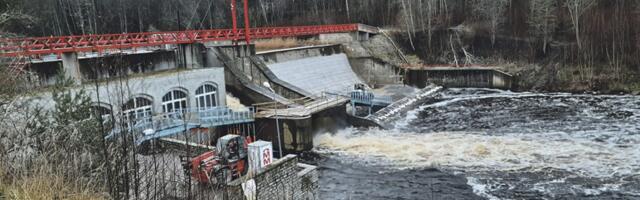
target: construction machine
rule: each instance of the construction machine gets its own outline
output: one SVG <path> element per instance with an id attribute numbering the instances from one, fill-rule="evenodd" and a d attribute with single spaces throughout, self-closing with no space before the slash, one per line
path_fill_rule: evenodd
<path id="1" fill-rule="evenodd" d="M 208 151 L 191 159 L 183 159 L 183 166 L 186 174 L 191 176 L 196 181 L 203 184 L 224 184 L 229 182 L 246 174 L 248 166 L 247 153 L 248 144 L 252 143 L 253 141 L 252 137 L 242 137 L 244 136 L 229 134 L 218 139 L 215 150 Z"/>

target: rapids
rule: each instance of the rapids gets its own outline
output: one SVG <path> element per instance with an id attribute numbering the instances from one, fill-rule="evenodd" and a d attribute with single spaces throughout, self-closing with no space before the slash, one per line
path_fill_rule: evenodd
<path id="1" fill-rule="evenodd" d="M 326 199 L 356 198 L 381 199 L 429 199 L 423 195 L 439 195 L 454 199 L 475 199 L 474 194 L 486 199 L 640 199 L 640 96 L 603 96 L 589 95 L 518 93 L 498 90 L 478 89 L 449 89 L 444 91 L 438 101 L 426 103 L 407 114 L 390 130 L 348 128 L 332 134 L 319 134 L 314 140 L 316 152 L 329 158 L 320 162 L 321 198 Z M 451 186 L 433 190 L 433 184 L 427 184 L 420 174 L 429 174 L 442 173 L 438 179 Z M 367 181 L 351 183 L 344 179 L 367 180 L 382 180 L 383 184 L 375 181 L 367 188 Z M 412 191 L 411 181 L 430 192 Z M 341 183 L 344 187 L 336 193 L 326 194 L 338 188 Z M 462 195 L 446 196 L 449 190 Z M 466 185 L 457 185 L 461 178 Z M 473 191 L 473 195 L 464 193 L 468 190 Z"/>

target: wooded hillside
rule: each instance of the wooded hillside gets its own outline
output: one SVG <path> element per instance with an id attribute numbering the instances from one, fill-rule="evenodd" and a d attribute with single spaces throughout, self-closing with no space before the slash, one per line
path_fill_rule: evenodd
<path id="1" fill-rule="evenodd" d="M 503 59 L 521 61 L 569 64 L 587 69 L 594 73 L 613 71 L 613 74 L 624 74 L 626 70 L 640 71 L 640 1 L 633 0 L 461 0 L 249 0 L 252 26 L 272 26 L 353 23 L 362 23 L 387 28 L 403 34 L 398 36 L 410 54 L 415 54 L 428 63 L 452 62 L 453 56 L 449 55 L 452 51 L 465 57 L 467 53 L 476 56 L 483 57 L 500 55 Z M 27 0 L 0 0 L 0 30 L 24 36 L 39 36 L 108 33 L 224 28 L 231 27 L 229 0 Z M 238 8 L 238 16 L 242 16 L 242 10 Z M 239 26 L 243 27 L 243 22 L 239 19 Z M 455 38 L 450 37 L 452 33 L 456 34 Z M 461 47 L 452 47 L 452 43 Z"/>

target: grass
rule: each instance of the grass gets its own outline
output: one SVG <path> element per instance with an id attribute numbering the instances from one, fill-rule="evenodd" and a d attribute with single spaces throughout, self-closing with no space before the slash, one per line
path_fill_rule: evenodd
<path id="1" fill-rule="evenodd" d="M 75 186 L 61 177 L 59 176 L 40 173 L 16 180 L 10 180 L 5 177 L 5 174 L 0 167 L 0 199 L 33 200 L 99 200 L 106 199 L 105 196 L 95 192 L 87 188 L 83 188 Z"/>
<path id="2" fill-rule="evenodd" d="M 323 44 L 323 43 L 315 39 L 302 40 L 294 38 L 274 38 L 272 39 L 263 39 L 255 41 L 255 46 L 257 51 L 263 51 L 279 49 L 291 48 L 304 46 L 319 45 Z"/>
<path id="3" fill-rule="evenodd" d="M 4 183 L 5 177 L 4 178 L 5 174 L 3 169 L 0 165 L 0 200 L 5 199 L 5 195 L 4 197 L 5 191 L 5 187 Z"/>

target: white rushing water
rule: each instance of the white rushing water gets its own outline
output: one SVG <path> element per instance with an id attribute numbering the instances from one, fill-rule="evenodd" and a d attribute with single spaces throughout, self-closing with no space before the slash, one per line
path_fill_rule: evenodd
<path id="1" fill-rule="evenodd" d="M 639 183 L 632 183 L 640 179 L 640 124 L 632 122 L 638 122 L 640 101 L 637 97 L 598 96 L 604 101 L 591 102 L 592 97 L 586 95 L 517 93 L 488 90 L 489 94 L 459 94 L 454 90 L 452 95 L 445 95 L 446 100 L 436 103 L 422 106 L 407 113 L 406 117 L 398 121 L 394 130 L 371 129 L 363 130 L 348 128 L 334 134 L 320 134 L 314 140 L 317 151 L 347 156 L 368 162 L 390 166 L 399 170 L 412 168 L 436 167 L 442 170 L 464 174 L 475 193 L 489 199 L 509 199 L 496 194 L 519 187 L 554 198 L 559 193 L 567 193 L 567 187 L 574 193 L 587 196 L 599 195 L 605 192 L 617 192 L 633 196 L 640 195 Z M 423 110 L 449 106 L 461 108 L 447 112 L 440 112 L 442 123 L 457 124 L 462 122 L 447 122 L 448 116 L 458 114 L 462 111 L 480 109 L 476 112 L 487 112 L 490 118 L 492 111 L 484 108 L 458 104 L 467 101 L 489 102 L 489 107 L 501 106 L 513 108 L 512 113 L 505 111 L 507 117 L 522 118 L 524 122 L 509 123 L 503 127 L 478 129 L 471 128 L 455 131 L 424 130 L 413 127 L 418 126 L 430 127 L 429 123 L 417 125 L 413 122 L 426 117 L 420 114 Z M 521 115 L 528 112 L 550 109 L 566 108 L 576 112 L 569 117 L 562 117 L 547 121 Z M 629 117 L 620 120 L 612 119 L 610 115 L 602 114 L 604 108 L 619 112 L 632 113 Z M 498 105 L 494 99 L 504 100 L 517 99 L 517 107 L 509 103 Z M 526 109 L 515 109 L 524 106 L 531 106 L 533 111 Z M 518 180 L 504 181 L 505 177 Z M 518 177 L 519 174 L 536 174 Z M 496 120 L 505 119 L 496 115 Z"/>

